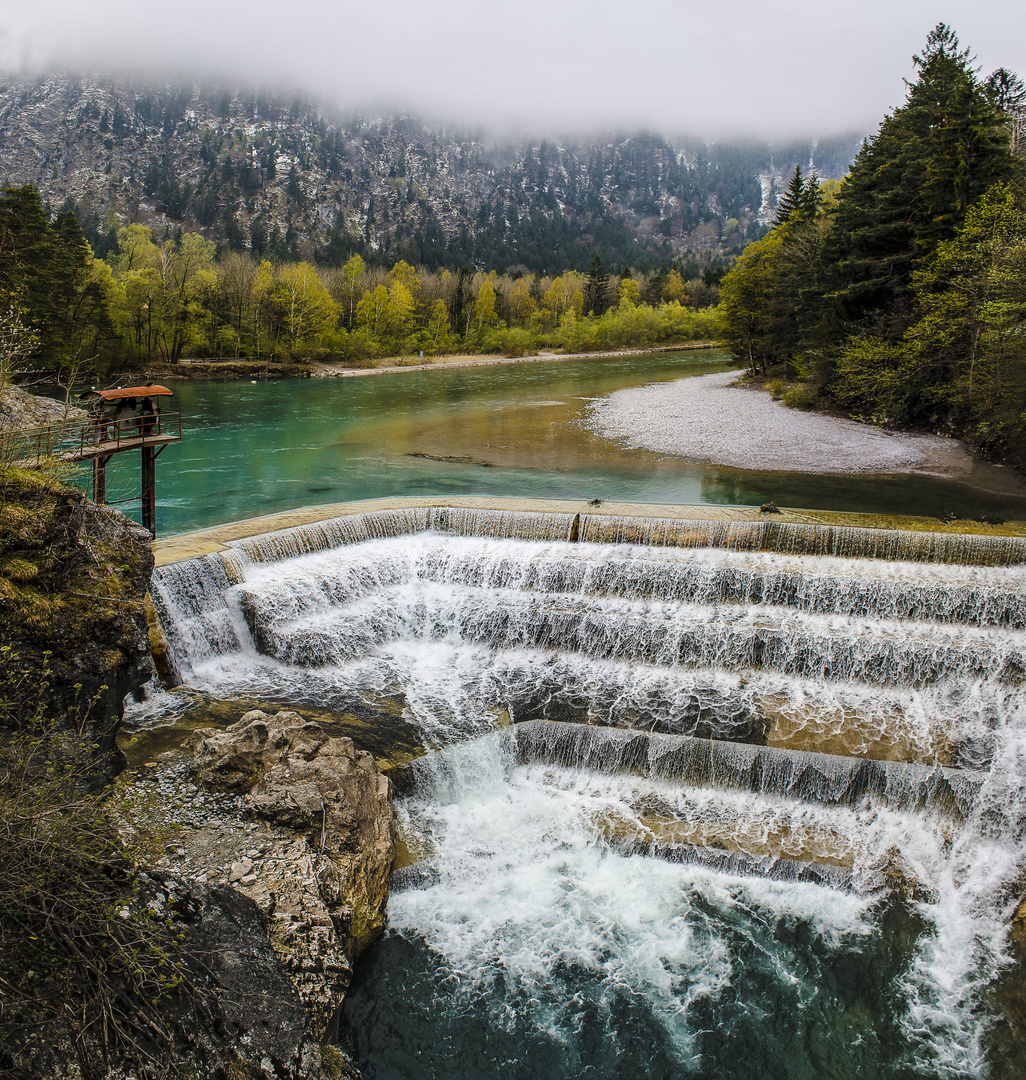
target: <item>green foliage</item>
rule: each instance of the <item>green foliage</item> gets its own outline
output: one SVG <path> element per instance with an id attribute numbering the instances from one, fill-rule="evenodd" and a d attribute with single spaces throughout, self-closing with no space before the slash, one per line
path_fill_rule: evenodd
<path id="1" fill-rule="evenodd" d="M 964 225 L 952 240 L 939 244 L 935 259 L 915 276 L 915 318 L 902 338 L 894 343 L 867 335 L 850 340 L 840 352 L 834 397 L 853 411 L 882 417 L 892 422 L 951 427 L 1021 466 L 1026 460 L 1022 447 L 1026 426 L 1026 384 L 1021 345 L 1026 324 L 1026 198 L 1020 190 L 999 183 L 970 208 Z"/>
<path id="2" fill-rule="evenodd" d="M 800 165 L 796 165 L 785 192 L 778 201 L 775 223 L 781 225 L 791 222 L 795 224 L 815 218 L 821 202 L 821 197 L 818 179 L 815 173 L 809 176 L 803 176 Z"/>
<path id="3" fill-rule="evenodd" d="M 782 394 L 783 403 L 789 407 L 800 409 L 812 409 L 818 402 L 818 396 L 814 387 L 804 383 L 796 383 L 787 387 Z"/>
<path id="4" fill-rule="evenodd" d="M 626 302 L 600 316 L 579 318 L 575 315 L 564 319 L 553 338 L 554 343 L 568 352 L 601 351 L 643 346 L 661 342 L 681 342 L 718 339 L 722 332 L 722 324 L 715 310 L 690 311 L 674 301 L 654 307 L 645 305 L 636 307 Z"/>
<path id="5" fill-rule="evenodd" d="M 777 349 L 772 333 L 772 317 L 769 305 L 770 293 L 783 246 L 783 233 L 778 228 L 764 239 L 750 244 L 721 282 L 720 307 L 726 327 L 725 338 L 734 355 L 748 364 L 752 371 L 765 373 L 767 367 L 774 359 Z"/>
<path id="6" fill-rule="evenodd" d="M 52 226 L 35 187 L 27 185 L 0 189 L 0 311 L 15 313 L 33 339 L 32 364 L 50 370 L 101 364 L 108 360 L 115 336 L 110 316 L 109 278 L 94 259 L 77 220 L 71 211 L 63 211 Z M 14 358 L 23 363 L 28 356 L 23 352 Z M 11 358 L 7 358 L 3 366 L 11 367 Z"/>
<path id="7" fill-rule="evenodd" d="M 878 315 L 881 331 L 894 340 L 906 329 L 911 313 L 910 295 L 914 273 L 932 258 L 939 243 L 953 236 L 970 206 L 994 183 L 1011 178 L 1014 170 L 1005 118 L 976 74 L 968 54 L 948 27 L 940 23 L 928 37 L 926 49 L 914 59 L 919 75 L 909 89 L 906 103 L 883 121 L 877 136 L 865 144 L 854 163 L 841 192 L 826 255 L 826 287 L 841 305 L 842 316 L 851 323 Z"/>
<path id="8" fill-rule="evenodd" d="M 722 269 L 694 261 L 684 268 L 691 280 L 675 267 L 650 277 L 611 279 L 596 254 L 588 278 L 574 270 L 552 277 L 473 272 L 467 265 L 432 275 L 400 259 L 386 275 L 354 254 L 340 266 L 292 260 L 276 264 L 240 250 L 221 250 L 198 234 L 179 231 L 158 241 L 150 229 L 137 223 L 119 228 L 109 264 L 93 258 L 75 214 L 67 207 L 51 227 L 34 188 L 7 189 L 0 215 L 7 214 L 7 234 L 0 233 L 0 376 L 29 356 L 61 370 L 63 384 L 82 377 L 102 378 L 113 362 L 147 370 L 176 364 L 184 357 L 297 361 L 306 358 L 329 358 L 362 365 L 384 356 L 435 356 L 457 351 L 526 354 L 542 346 L 598 349 L 695 338 L 692 323 L 668 311 L 653 315 L 665 303 L 693 309 L 709 306 Z M 75 302 L 58 310 L 52 298 L 59 293 Z M 268 236 L 268 251 L 289 240 Z M 154 158 L 152 182 L 159 184 L 160 165 Z M 619 302 L 614 318 L 608 318 L 613 295 Z M 39 328 L 44 299 L 46 332 Z M 708 282 L 699 280 L 703 265 Z"/>
<path id="9" fill-rule="evenodd" d="M 608 308 L 610 302 L 609 291 L 609 276 L 606 272 L 601 258 L 596 254 L 589 270 L 584 291 L 583 309 L 585 314 L 602 316 Z"/>

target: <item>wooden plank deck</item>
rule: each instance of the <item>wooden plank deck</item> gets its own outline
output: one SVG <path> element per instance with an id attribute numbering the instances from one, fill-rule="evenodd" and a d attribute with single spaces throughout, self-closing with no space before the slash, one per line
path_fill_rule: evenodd
<path id="1" fill-rule="evenodd" d="M 63 459 L 69 461 L 85 461 L 136 448 L 165 445 L 182 441 L 181 433 L 169 434 L 140 435 L 134 438 L 121 438 L 117 440 L 108 440 L 82 447 L 78 450 L 60 453 Z"/>

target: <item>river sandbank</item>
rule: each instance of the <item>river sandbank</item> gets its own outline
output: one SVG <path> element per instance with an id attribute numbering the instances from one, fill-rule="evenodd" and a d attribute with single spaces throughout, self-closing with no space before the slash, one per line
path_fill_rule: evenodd
<path id="1" fill-rule="evenodd" d="M 962 481 L 995 493 L 1026 495 L 1026 480 L 1010 469 L 978 460 L 960 440 L 941 436 L 887 431 L 847 419 L 791 409 L 765 391 L 736 386 L 737 372 L 724 372 L 618 391 L 593 404 L 587 423 L 591 430 L 626 447 L 642 449 L 698 463 L 761 471 L 857 474 L 915 473 Z"/>

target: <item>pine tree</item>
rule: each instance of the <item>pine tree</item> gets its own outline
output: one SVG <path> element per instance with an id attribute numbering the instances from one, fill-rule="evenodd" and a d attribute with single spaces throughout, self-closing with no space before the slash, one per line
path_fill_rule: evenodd
<path id="1" fill-rule="evenodd" d="M 1026 87 L 1017 75 L 1002 66 L 995 70 L 986 80 L 986 88 L 996 106 L 1005 116 L 1008 125 L 1012 154 L 1021 157 L 1026 151 L 1026 141 L 1023 137 L 1023 131 L 1026 124 Z"/>
<path id="2" fill-rule="evenodd" d="M 24 313 L 27 324 L 40 338 L 37 357 L 44 362 L 49 362 L 54 333 L 54 327 L 60 305 L 55 285 L 57 242 L 38 191 L 31 184 L 20 187 L 5 187 L 0 194 L 0 294 L 17 300 Z"/>
<path id="3" fill-rule="evenodd" d="M 798 221 L 811 219 L 816 213 L 820 204 L 819 183 L 817 175 L 813 173 L 807 177 L 803 176 L 800 165 L 796 165 L 787 187 L 778 200 L 777 212 L 775 218 L 775 224 L 779 226 L 793 220 Z"/>

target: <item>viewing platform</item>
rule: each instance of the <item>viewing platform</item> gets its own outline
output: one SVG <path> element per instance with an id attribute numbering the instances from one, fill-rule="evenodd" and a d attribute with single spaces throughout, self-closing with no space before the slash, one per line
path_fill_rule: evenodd
<path id="1" fill-rule="evenodd" d="M 86 461 L 137 448 L 162 446 L 182 441 L 182 419 L 180 410 L 156 415 L 145 431 L 141 430 L 140 418 L 72 420 L 5 433 L 4 458 L 33 463 L 47 456 L 70 462 Z"/>
<path id="2" fill-rule="evenodd" d="M 114 454 L 137 449 L 141 450 L 141 471 L 142 524 L 155 536 L 155 460 L 168 445 L 183 441 L 181 410 L 158 411 L 151 402 L 154 397 L 172 396 L 172 391 L 163 386 L 148 385 L 100 391 L 89 390 L 78 397 L 92 399 L 90 415 L 45 425 L 4 432 L 0 445 L 0 459 L 32 466 L 47 458 L 72 463 L 93 461 L 93 500 L 100 505 L 106 505 L 106 465 Z M 115 412 L 108 414 L 99 411 L 108 403 L 115 403 Z M 144 402 L 137 410 L 137 401 Z"/>

